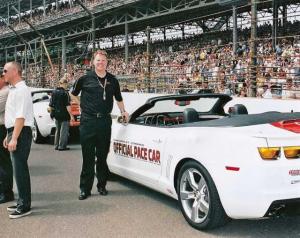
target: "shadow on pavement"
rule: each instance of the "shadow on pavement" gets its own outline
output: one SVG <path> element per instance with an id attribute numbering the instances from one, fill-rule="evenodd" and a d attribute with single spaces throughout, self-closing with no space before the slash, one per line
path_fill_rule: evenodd
<path id="1" fill-rule="evenodd" d="M 100 214 L 105 212 L 110 209 L 114 209 L 110 205 L 106 204 L 102 204 L 98 199 L 93 201 L 91 197 L 89 199 L 82 201 L 75 200 L 71 201 L 67 201 L 54 203 L 53 202 L 43 206 L 44 205 L 38 206 L 34 206 L 32 209 L 33 213 L 31 213 L 35 216 L 75 216 L 77 215 L 82 216 L 86 216 L 96 214 Z"/>
<path id="2" fill-rule="evenodd" d="M 132 181 L 122 177 L 115 174 L 111 174 L 109 180 L 109 182 L 117 182 L 123 186 L 127 187 L 131 192 L 129 193 L 134 193 L 137 195 L 145 195 L 149 197 L 174 209 L 178 209 L 178 213 L 180 210 L 177 200 L 174 199 L 163 194 Z M 112 194 L 116 193 L 116 194 L 120 192 L 121 191 L 111 191 Z M 125 190 L 125 193 L 128 193 L 130 191 Z"/>

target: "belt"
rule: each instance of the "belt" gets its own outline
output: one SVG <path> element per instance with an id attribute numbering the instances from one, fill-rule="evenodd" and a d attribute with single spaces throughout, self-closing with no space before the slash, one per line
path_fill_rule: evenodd
<path id="1" fill-rule="evenodd" d="M 13 132 L 14 128 L 15 127 L 9 127 L 11 128 L 7 128 L 7 132 L 9 133 Z M 24 126 L 23 129 L 28 129 L 26 128 L 30 129 L 32 127 L 28 126 Z"/>
<path id="2" fill-rule="evenodd" d="M 109 117 L 112 115 L 109 113 L 105 114 L 101 113 L 96 113 L 93 115 L 97 118 L 102 118 Z"/>

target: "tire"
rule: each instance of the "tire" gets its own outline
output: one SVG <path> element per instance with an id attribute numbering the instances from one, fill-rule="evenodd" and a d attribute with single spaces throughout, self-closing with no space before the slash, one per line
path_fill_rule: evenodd
<path id="1" fill-rule="evenodd" d="M 215 228 L 226 224 L 229 220 L 229 219 L 224 210 L 222 205 L 215 185 L 211 177 L 208 172 L 203 166 L 198 163 L 194 161 L 189 161 L 182 166 L 179 172 L 177 180 L 177 187 L 178 199 L 183 215 L 188 223 L 193 227 L 199 230 L 206 230 Z"/>
<path id="2" fill-rule="evenodd" d="M 36 122 L 36 120 L 34 120 L 34 127 L 32 129 L 32 135 L 34 143 L 39 144 L 45 143 L 46 138 L 42 136 L 39 130 L 38 126 Z"/>

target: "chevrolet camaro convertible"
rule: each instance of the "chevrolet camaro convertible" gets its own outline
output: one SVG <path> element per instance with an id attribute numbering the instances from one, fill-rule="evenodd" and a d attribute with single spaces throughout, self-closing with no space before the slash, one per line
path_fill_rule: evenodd
<path id="1" fill-rule="evenodd" d="M 229 95 L 215 94 L 197 94 L 195 95 L 184 95 L 162 96 L 149 99 L 145 104 L 132 113 L 128 124 L 124 124 L 120 118 L 113 123 L 111 150 L 108 159 L 110 170 L 114 173 L 154 189 L 178 200 L 184 217 L 191 226 L 201 230 L 214 228 L 224 224 L 232 218 L 237 219 L 249 219 L 267 217 L 281 214 L 292 204 L 298 203 L 300 196 L 300 113 L 296 112 L 285 113 L 271 112 L 250 115 L 244 105 L 238 104 L 229 108 L 229 112 L 224 112 L 224 106 L 232 99 Z"/>

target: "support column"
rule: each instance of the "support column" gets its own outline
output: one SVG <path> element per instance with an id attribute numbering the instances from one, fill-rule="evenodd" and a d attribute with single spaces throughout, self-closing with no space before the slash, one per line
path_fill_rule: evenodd
<path id="1" fill-rule="evenodd" d="M 7 8 L 7 23 L 10 24 L 10 8 L 8 3 Z"/>
<path id="2" fill-rule="evenodd" d="M 62 54 L 61 58 L 62 56 L 62 61 L 61 66 L 62 64 L 62 70 L 64 74 L 66 70 L 66 40 L 65 36 L 62 36 Z"/>
<path id="3" fill-rule="evenodd" d="M 275 49 L 277 42 L 277 36 L 278 20 L 278 7 L 277 0 L 272 0 L 273 16 L 272 34 L 272 47 L 274 52 L 275 50 Z"/>
<path id="4" fill-rule="evenodd" d="M 128 23 L 126 18 L 125 25 L 125 63 L 128 64 L 128 51 L 129 53 L 128 46 L 129 48 L 128 43 Z"/>
<path id="5" fill-rule="evenodd" d="M 226 30 L 229 30 L 230 28 L 230 24 L 229 23 L 230 17 L 226 17 Z"/>
<path id="6" fill-rule="evenodd" d="M 184 25 L 183 23 L 181 27 L 182 35 L 182 39 L 185 39 L 185 32 Z"/>
<path id="7" fill-rule="evenodd" d="M 45 0 L 43 0 L 43 14 L 44 20 L 46 17 L 46 4 Z"/>
<path id="8" fill-rule="evenodd" d="M 17 61 L 17 47 L 15 45 L 14 50 L 14 60 Z"/>
<path id="9" fill-rule="evenodd" d="M 232 10 L 233 26 L 233 53 L 236 54 L 237 48 L 237 13 L 236 6 L 234 5 L 232 6 Z"/>
<path id="10" fill-rule="evenodd" d="M 59 4 L 58 0 L 56 0 L 56 12 L 60 11 L 59 10 Z"/>
<path id="11" fill-rule="evenodd" d="M 111 40 L 112 44 L 112 48 L 114 48 L 114 36 L 112 36 Z"/>
<path id="12" fill-rule="evenodd" d="M 62 61 L 61 63 L 58 59 L 58 74 L 57 77 L 59 78 L 57 78 L 59 81 L 64 74 L 64 69 L 62 65 Z M 58 51 L 57 56 L 59 60 L 60 56 L 62 60 L 63 58 L 63 50 L 61 51 L 60 50 L 57 46 L 57 53 Z M 54 87 L 55 84 L 55 83 L 56 82 L 52 81 Z M 61 53 L 61 56 L 60 54 Z"/>
<path id="13" fill-rule="evenodd" d="M 32 0 L 30 0 L 30 18 L 32 21 Z"/>
<path id="14" fill-rule="evenodd" d="M 38 86 L 43 87 L 47 86 L 45 84 L 44 64 L 43 66 L 43 51 L 42 40 L 41 38 L 40 45 L 40 51 L 41 49 L 40 56 L 40 61 L 41 59 L 40 66 L 40 85 Z"/>
<path id="15" fill-rule="evenodd" d="M 28 82 L 27 80 L 28 80 L 27 70 L 28 68 L 27 62 L 28 64 L 27 57 L 27 44 L 25 44 L 25 50 L 24 48 L 25 53 L 24 51 L 25 62 L 24 60 L 25 64 L 25 68 L 24 66 L 25 72 L 25 81 Z"/>
<path id="16" fill-rule="evenodd" d="M 283 2 L 282 4 L 283 4 L 282 18 L 283 26 L 284 33 L 286 32 L 287 24 L 287 7 L 286 3 Z"/>
<path id="17" fill-rule="evenodd" d="M 38 77 L 38 71 L 37 66 L 38 68 L 37 60 L 38 56 L 37 47 L 37 39 L 35 39 L 34 44 L 35 50 L 35 54 L 34 52 L 36 60 L 35 61 L 35 85 Z"/>
<path id="18" fill-rule="evenodd" d="M 146 84 L 148 94 L 150 91 L 150 86 L 151 84 L 150 79 L 151 73 L 150 56 L 150 47 L 151 41 L 150 43 L 151 39 L 150 32 L 150 28 L 149 25 L 146 29 L 147 39 L 147 77 Z"/>
<path id="19" fill-rule="evenodd" d="M 163 37 L 165 43 L 166 40 L 166 27 L 163 27 Z"/>
<path id="20" fill-rule="evenodd" d="M 257 50 L 256 46 L 257 32 L 257 0 L 251 0 L 251 31 L 250 50 L 250 60 L 251 58 L 250 66 L 251 64 L 250 71 L 250 83 L 249 96 L 252 97 L 256 97 L 256 77 L 257 71 L 256 73 L 257 67 Z"/>
<path id="21" fill-rule="evenodd" d="M 21 16 L 20 11 L 21 13 L 20 1 L 22 0 L 18 0 L 18 7 L 19 15 L 18 13 L 19 17 L 18 15 L 19 21 L 19 25 L 21 22 Z"/>
<path id="22" fill-rule="evenodd" d="M 5 63 L 9 62 L 8 61 L 8 56 L 7 47 L 5 50 Z"/>
<path id="23" fill-rule="evenodd" d="M 96 17 L 92 16 L 92 39 L 93 49 L 92 51 L 94 54 L 95 50 L 95 18 Z"/>

